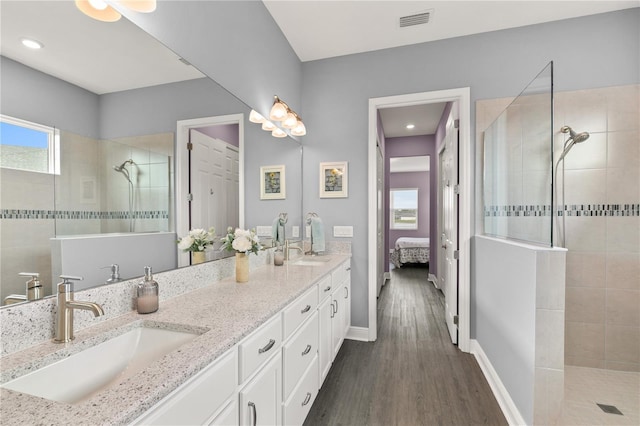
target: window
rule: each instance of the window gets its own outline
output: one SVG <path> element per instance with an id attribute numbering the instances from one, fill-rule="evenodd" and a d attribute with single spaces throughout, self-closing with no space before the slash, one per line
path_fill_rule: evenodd
<path id="1" fill-rule="evenodd" d="M 55 174 L 59 174 L 59 136 L 57 130 L 53 128 L 6 116 L 0 116 L 0 167 L 36 172 Z"/>
<path id="2" fill-rule="evenodd" d="M 390 221 L 391 229 L 418 229 L 418 191 L 417 187 L 412 189 L 390 189 Z"/>

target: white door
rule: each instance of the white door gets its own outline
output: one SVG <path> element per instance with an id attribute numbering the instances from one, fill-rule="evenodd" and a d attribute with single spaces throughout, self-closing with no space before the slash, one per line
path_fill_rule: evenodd
<path id="1" fill-rule="evenodd" d="M 385 219 L 384 198 L 384 157 L 378 144 L 377 155 L 377 296 L 379 296 L 384 283 L 385 261 L 385 252 L 386 248 L 384 228 Z"/>
<path id="2" fill-rule="evenodd" d="M 334 306 L 332 297 L 328 297 L 320 304 L 319 311 L 319 383 L 321 387 L 329 371 L 332 364 L 333 358 L 332 333 L 333 311 Z"/>
<path id="3" fill-rule="evenodd" d="M 333 308 L 332 319 L 332 346 L 333 354 L 331 357 L 335 359 L 344 340 L 344 317 L 345 313 L 344 306 L 345 300 L 343 297 L 344 293 L 342 284 L 335 287 L 335 289 L 331 296 L 331 300 Z"/>
<path id="4" fill-rule="evenodd" d="M 250 425 L 254 426 L 263 425 L 275 425 L 280 424 L 280 416 L 282 399 L 281 395 L 282 389 L 282 384 L 281 355 L 278 354 L 264 367 L 260 371 L 240 392 L 240 425 Z"/>
<path id="5" fill-rule="evenodd" d="M 193 197 L 191 205 L 191 229 L 198 228 L 207 229 L 213 225 L 219 232 L 223 227 L 220 211 L 216 207 L 225 201 L 224 185 L 225 173 L 225 144 L 200 132 L 192 130 L 190 139 L 192 144 L 191 159 L 191 193 Z"/>
<path id="6" fill-rule="evenodd" d="M 226 228 L 229 227 L 235 228 L 239 227 L 239 157 L 238 148 L 227 144 L 226 149 L 225 182 L 226 202 L 226 214 L 225 221 L 222 228 L 216 228 L 218 234 L 226 233 Z"/>
<path id="7" fill-rule="evenodd" d="M 457 234 L 458 224 L 458 196 L 457 192 L 458 182 L 458 130 L 451 115 L 447 119 L 444 149 L 441 159 L 441 178 L 443 205 L 443 228 L 440 242 L 444 256 L 444 269 L 438 273 L 443 276 L 442 290 L 445 296 L 445 309 L 446 321 L 452 342 L 457 345 L 458 339 L 458 330 L 457 326 L 458 312 L 458 238 Z"/>

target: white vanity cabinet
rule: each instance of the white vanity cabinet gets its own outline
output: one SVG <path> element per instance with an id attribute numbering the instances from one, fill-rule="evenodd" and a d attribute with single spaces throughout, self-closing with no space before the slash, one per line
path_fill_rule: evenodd
<path id="1" fill-rule="evenodd" d="M 262 368 L 259 371 L 239 393 L 240 415 L 240 425 L 247 426 L 270 425 L 277 425 L 281 424 L 281 420 L 280 416 L 282 403 L 282 362 L 280 352 Z"/>
<path id="2" fill-rule="evenodd" d="M 237 424 L 238 415 L 236 398 L 238 360 L 237 355 L 237 349 L 234 347 L 161 401 L 134 422 L 135 425 L 166 425 L 189 424 L 205 425 L 228 424 Z"/>

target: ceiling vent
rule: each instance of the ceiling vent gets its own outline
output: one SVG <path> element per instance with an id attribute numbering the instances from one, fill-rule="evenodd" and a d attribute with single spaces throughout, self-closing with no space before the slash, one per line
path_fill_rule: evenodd
<path id="1" fill-rule="evenodd" d="M 431 14 L 432 16 L 433 11 L 424 12 L 415 14 L 402 17 L 399 18 L 399 22 L 400 28 L 406 27 L 426 24 L 430 22 Z"/>

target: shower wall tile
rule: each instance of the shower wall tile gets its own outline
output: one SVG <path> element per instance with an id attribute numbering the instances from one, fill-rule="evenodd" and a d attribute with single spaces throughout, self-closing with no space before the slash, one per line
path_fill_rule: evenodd
<path id="1" fill-rule="evenodd" d="M 640 156 L 639 131 L 623 131 L 621 132 L 612 132 L 608 133 L 607 153 L 607 167 L 620 168 L 629 168 L 636 169 L 640 168 Z"/>
<path id="2" fill-rule="evenodd" d="M 606 243 L 607 251 L 624 251 L 634 253 L 640 252 L 640 217 L 606 217 L 606 235 L 607 233 Z"/>
<path id="3" fill-rule="evenodd" d="M 536 334 L 535 367 L 563 369 L 564 365 L 564 311 L 560 310 L 556 310 L 536 309 L 535 330 Z"/>
<path id="4" fill-rule="evenodd" d="M 570 153 L 565 156 L 565 170 L 586 169 L 601 169 L 607 167 L 607 133 L 597 133 L 589 131 L 590 135 L 589 139 L 572 147 Z M 590 128 L 573 128 L 578 132 L 584 131 Z"/>
<path id="5" fill-rule="evenodd" d="M 606 182 L 607 193 L 606 202 L 616 204 L 627 204 L 635 201 L 637 203 L 640 198 L 640 168 L 611 168 L 607 169 Z"/>
<path id="6" fill-rule="evenodd" d="M 599 324 L 604 323 L 605 317 L 605 300 L 606 292 L 604 288 L 566 287 L 566 321 Z"/>
<path id="7" fill-rule="evenodd" d="M 629 326 L 619 326 L 608 326 L 606 338 L 606 357 L 607 361 L 640 364 L 640 328 Z"/>
<path id="8" fill-rule="evenodd" d="M 569 216 L 565 218 L 566 224 L 566 245 L 569 250 L 584 251 L 597 251 L 603 249 L 603 243 L 606 239 L 607 225 L 605 220 L 601 217 Z"/>
<path id="9" fill-rule="evenodd" d="M 608 288 L 640 290 L 640 253 L 622 252 L 607 252 L 606 259 L 606 282 Z"/>
<path id="10" fill-rule="evenodd" d="M 587 200 L 591 203 L 604 203 L 607 197 L 607 179 L 607 170 L 603 168 L 601 169 L 587 169 L 569 170 L 565 171 L 565 205 L 582 204 Z"/>
<path id="11" fill-rule="evenodd" d="M 602 361 L 602 366 L 604 366 L 605 346 L 605 328 L 604 323 L 598 324 L 565 321 L 565 357 L 585 360 L 591 360 L 593 363 Z"/>
<path id="12" fill-rule="evenodd" d="M 617 325 L 635 327 L 640 327 L 640 291 L 636 290 L 612 289 L 606 289 L 606 325 Z"/>
<path id="13" fill-rule="evenodd" d="M 578 132 L 587 130 L 591 133 L 603 132 L 607 132 L 607 98 L 604 93 L 598 90 L 580 90 L 557 95 L 562 98 L 562 103 L 565 109 L 564 122 L 562 125 L 568 125 Z M 556 125 L 561 124 L 557 121 Z"/>
<path id="14" fill-rule="evenodd" d="M 607 253 L 603 251 L 593 252 L 568 251 L 567 256 L 566 283 L 566 287 L 591 287 L 604 288 L 607 277 Z"/>

